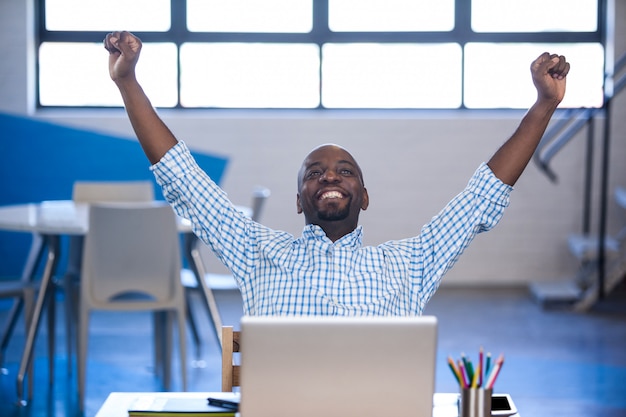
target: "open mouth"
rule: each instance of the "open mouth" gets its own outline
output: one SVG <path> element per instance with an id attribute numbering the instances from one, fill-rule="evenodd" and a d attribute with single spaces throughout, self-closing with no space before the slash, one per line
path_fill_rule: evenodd
<path id="1" fill-rule="evenodd" d="M 327 191 L 329 192 L 325 192 L 320 195 L 319 200 L 334 199 L 339 199 L 343 198 L 343 194 L 337 191 Z"/>

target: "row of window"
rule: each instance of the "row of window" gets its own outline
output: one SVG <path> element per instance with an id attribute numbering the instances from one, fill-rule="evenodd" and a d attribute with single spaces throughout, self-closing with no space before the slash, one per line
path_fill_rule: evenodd
<path id="1" fill-rule="evenodd" d="M 601 0 L 554 0 L 547 3 L 535 0 L 334 0 L 81 0 L 38 0 L 38 99 L 41 107 L 121 107 L 121 99 L 108 74 L 108 54 L 101 45 L 105 32 L 121 29 L 133 31 L 143 40 L 144 46 L 137 70 L 141 83 L 156 107 L 204 108 L 391 109 L 527 108 L 536 98 L 529 71 L 530 62 L 544 51 L 565 55 L 572 66 L 563 107 L 600 107 L 603 100 L 604 54 Z"/>

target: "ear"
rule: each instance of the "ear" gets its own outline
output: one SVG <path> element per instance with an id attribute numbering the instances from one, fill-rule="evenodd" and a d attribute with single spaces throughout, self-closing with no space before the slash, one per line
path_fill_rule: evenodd
<path id="1" fill-rule="evenodd" d="M 365 211 L 368 208 L 369 204 L 369 198 L 368 193 L 366 188 L 364 188 L 363 193 L 363 200 L 361 205 L 361 209 Z"/>
<path id="2" fill-rule="evenodd" d="M 297 202 L 296 200 L 297 209 L 297 213 L 300 214 L 303 212 L 302 207 L 300 201 L 300 196 L 298 192 L 297 197 Z"/>

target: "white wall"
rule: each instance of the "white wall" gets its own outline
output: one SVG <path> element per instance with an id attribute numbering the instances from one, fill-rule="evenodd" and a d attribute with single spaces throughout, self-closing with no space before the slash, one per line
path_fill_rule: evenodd
<path id="1" fill-rule="evenodd" d="M 346 113 L 287 112 L 187 111 L 169 111 L 160 113 L 179 139 L 184 139 L 192 148 L 229 156 L 230 162 L 223 185 L 235 203 L 248 204 L 252 187 L 259 183 L 273 190 L 262 221 L 267 224 L 299 235 L 304 219 L 295 212 L 296 174 L 302 159 L 311 148 L 323 142 L 336 142 L 350 149 L 362 166 L 371 201 L 370 207 L 362 216 L 366 244 L 373 244 L 414 234 L 455 194 L 462 189 L 478 164 L 488 159 L 498 146 L 514 131 L 524 112 L 464 113 L 453 112 L 393 113 L 352 112 Z M 551 183 L 532 163 L 516 186 L 511 205 L 500 225 L 493 231 L 478 238 L 446 278 L 443 284 L 518 284 L 573 276 L 577 265 L 565 246 L 567 234 L 581 230 L 584 147 L 584 131 L 555 158 L 552 166 L 560 178 L 558 184 Z M 27 7 L 20 1 L 0 0 L 0 111 L 39 117 L 58 123 L 133 137 L 132 130 L 123 111 L 83 112 L 33 112 L 30 105 L 28 55 L 31 49 Z M 613 136 L 611 159 L 611 188 L 615 185 L 626 186 L 626 160 L 624 102 L 626 98 L 623 93 L 614 103 Z M 616 55 L 621 56 L 625 51 L 626 3 L 618 1 Z M 626 215 L 611 207 L 609 233 L 626 221 Z M 602 121 L 597 126 L 599 143 L 602 136 Z"/>

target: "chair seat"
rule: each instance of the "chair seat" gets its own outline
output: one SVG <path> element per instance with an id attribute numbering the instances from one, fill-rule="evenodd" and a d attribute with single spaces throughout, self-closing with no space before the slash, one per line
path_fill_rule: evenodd
<path id="1" fill-rule="evenodd" d="M 572 254 L 578 259 L 582 261 L 592 261 L 598 258 L 598 236 L 578 235 L 573 234 L 569 236 L 568 241 L 569 248 Z M 618 253 L 620 244 L 618 240 L 610 236 L 605 236 L 605 250 L 608 257 Z"/>
<path id="2" fill-rule="evenodd" d="M 231 274 L 226 274 L 206 273 L 204 277 L 206 285 L 213 290 L 236 290 L 238 287 L 234 278 Z M 181 280 L 184 287 L 189 288 L 197 288 L 197 281 L 192 271 L 185 268 L 181 273 Z"/>

